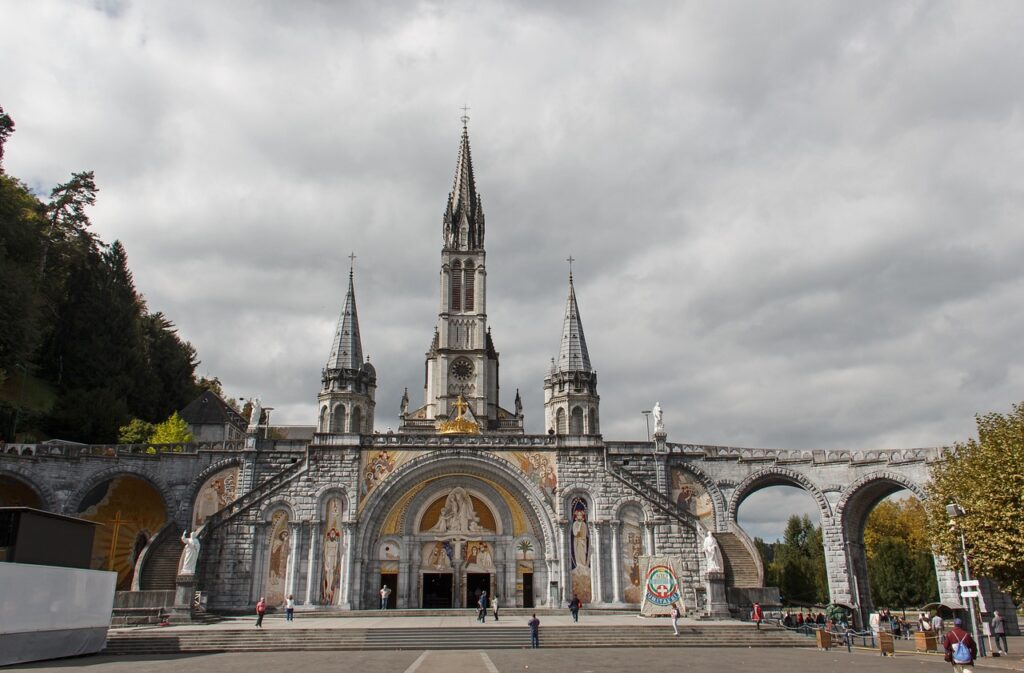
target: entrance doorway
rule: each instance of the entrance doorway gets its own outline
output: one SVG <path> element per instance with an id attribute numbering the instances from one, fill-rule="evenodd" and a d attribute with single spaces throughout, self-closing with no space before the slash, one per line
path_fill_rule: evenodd
<path id="1" fill-rule="evenodd" d="M 423 578 L 423 587 L 422 608 L 427 609 L 447 609 L 453 607 L 452 595 L 453 577 L 451 573 L 424 573 Z"/>
<path id="2" fill-rule="evenodd" d="M 523 595 L 523 608 L 534 608 L 534 602 L 533 579 L 533 573 L 523 573 L 522 577 Z"/>
<path id="3" fill-rule="evenodd" d="M 467 573 L 466 586 L 466 607 L 477 607 L 481 592 L 487 591 L 489 600 L 493 595 L 491 588 L 491 575 L 487 573 Z"/>
<path id="4" fill-rule="evenodd" d="M 391 590 L 391 592 L 388 598 L 387 607 L 389 609 L 395 609 L 397 606 L 398 573 L 381 573 L 381 586 L 387 585 Z"/>

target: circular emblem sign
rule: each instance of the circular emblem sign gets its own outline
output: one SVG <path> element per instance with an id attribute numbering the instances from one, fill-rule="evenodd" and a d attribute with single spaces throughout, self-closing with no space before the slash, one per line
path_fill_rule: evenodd
<path id="1" fill-rule="evenodd" d="M 677 580 L 671 568 L 665 565 L 656 565 L 651 567 L 648 573 L 646 583 L 646 600 L 656 605 L 663 606 L 668 606 L 680 600 L 680 594 Z"/>

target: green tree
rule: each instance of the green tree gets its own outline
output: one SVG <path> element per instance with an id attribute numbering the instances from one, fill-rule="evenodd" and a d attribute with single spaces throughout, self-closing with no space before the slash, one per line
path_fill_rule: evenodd
<path id="1" fill-rule="evenodd" d="M 765 567 L 765 585 L 779 587 L 784 601 L 802 603 L 825 603 L 829 598 L 821 529 L 813 524 L 809 517 L 793 515 L 788 519 L 783 541 L 767 544 L 760 540 L 755 540 Z"/>
<path id="2" fill-rule="evenodd" d="M 153 424 L 134 417 L 128 424 L 120 427 L 118 434 L 118 442 L 124 444 L 141 444 L 148 443 L 153 435 L 155 428 Z"/>
<path id="3" fill-rule="evenodd" d="M 4 149 L 7 139 L 13 134 L 15 126 L 14 121 L 4 110 L 0 105 L 0 174 L 4 173 L 3 166 Z"/>
<path id="4" fill-rule="evenodd" d="M 163 422 L 155 426 L 153 433 L 148 441 L 153 444 L 162 444 L 191 442 L 193 438 L 192 434 L 188 430 L 188 425 L 175 411 Z"/>
<path id="5" fill-rule="evenodd" d="M 923 504 L 914 497 L 898 500 L 886 500 L 878 504 L 868 517 L 864 535 L 870 590 L 876 605 L 898 608 L 923 605 L 938 599 L 938 590 L 930 545 L 926 533 L 926 516 Z"/>
<path id="6" fill-rule="evenodd" d="M 926 505 L 928 533 L 936 551 L 956 569 L 962 569 L 961 532 L 964 536 L 973 574 L 993 579 L 1019 603 L 1024 599 L 1024 467 L 1024 403 L 1014 405 L 1010 414 L 991 413 L 977 417 L 978 438 L 956 443 L 932 469 Z M 944 508 L 949 503 L 959 504 L 967 514 L 951 522 Z"/>

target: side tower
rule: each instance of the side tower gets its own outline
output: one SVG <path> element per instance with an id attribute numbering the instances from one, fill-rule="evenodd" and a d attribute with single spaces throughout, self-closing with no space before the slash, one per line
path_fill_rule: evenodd
<path id="1" fill-rule="evenodd" d="M 544 380 L 545 428 L 548 433 L 563 435 L 599 434 L 599 396 L 597 392 L 597 375 L 591 365 L 574 289 L 573 276 L 570 269 L 568 295 L 558 360 L 552 359 L 548 374 Z"/>
<path id="2" fill-rule="evenodd" d="M 364 362 L 358 320 L 354 287 L 354 270 L 350 268 L 348 290 L 333 341 L 330 355 L 322 374 L 322 389 L 318 396 L 319 416 L 317 430 L 322 433 L 371 433 L 374 426 L 376 376 L 375 369 L 368 361 Z"/>
<path id="3" fill-rule="evenodd" d="M 499 356 L 487 326 L 486 285 L 485 221 L 481 200 L 476 188 L 467 127 L 468 118 L 464 116 L 462 133 L 453 186 L 443 218 L 440 282 L 440 306 L 438 320 L 425 363 L 424 406 L 408 412 L 403 398 L 400 432 L 435 432 L 439 421 L 465 416 L 484 431 L 522 434 L 523 430 L 522 413 L 503 410 L 499 404 Z"/>

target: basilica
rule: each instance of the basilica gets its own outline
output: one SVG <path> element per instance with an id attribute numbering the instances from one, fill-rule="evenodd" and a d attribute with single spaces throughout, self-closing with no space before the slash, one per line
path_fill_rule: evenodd
<path id="1" fill-rule="evenodd" d="M 881 500 L 903 489 L 923 500 L 931 464 L 943 457 L 941 448 L 883 449 L 862 451 L 746 448 L 670 442 L 658 410 L 654 435 L 649 441 L 615 441 L 601 435 L 598 379 L 587 346 L 571 272 L 559 349 L 544 378 L 544 432 L 526 435 L 519 391 L 509 405 L 501 400 L 499 353 L 487 321 L 486 225 L 464 118 L 451 191 L 441 221 L 439 308 L 433 332 L 424 326 L 426 350 L 421 399 L 414 381 L 403 395 L 397 432 L 374 433 L 376 370 L 363 355 L 353 270 L 321 379 L 315 424 L 305 435 L 273 434 L 263 425 L 258 402 L 247 420 L 210 391 L 182 410 L 195 439 L 184 445 L 10 445 L 0 448 L 0 504 L 26 505 L 98 522 L 92 566 L 117 571 L 119 588 L 141 595 L 176 589 L 213 611 L 249 611 L 261 596 L 276 607 L 292 595 L 299 611 L 334 611 L 379 608 L 383 587 L 389 607 L 442 609 L 472 606 L 484 590 L 506 607 L 562 607 L 574 595 L 587 606 L 637 607 L 670 599 L 658 592 L 672 584 L 671 600 L 690 611 L 715 617 L 746 615 L 752 602 L 778 603 L 778 590 L 764 586 L 765 571 L 756 546 L 737 521 L 738 508 L 749 495 L 765 487 L 790 484 L 813 497 L 822 529 L 830 599 L 864 619 L 873 609 L 864 543 L 866 517 Z M 934 559 L 942 603 L 960 607 L 957 578 L 941 558 Z M 1014 614 L 1004 595 L 982 581 L 983 610 Z M 669 582 L 647 582 L 652 565 L 671 570 Z"/>

